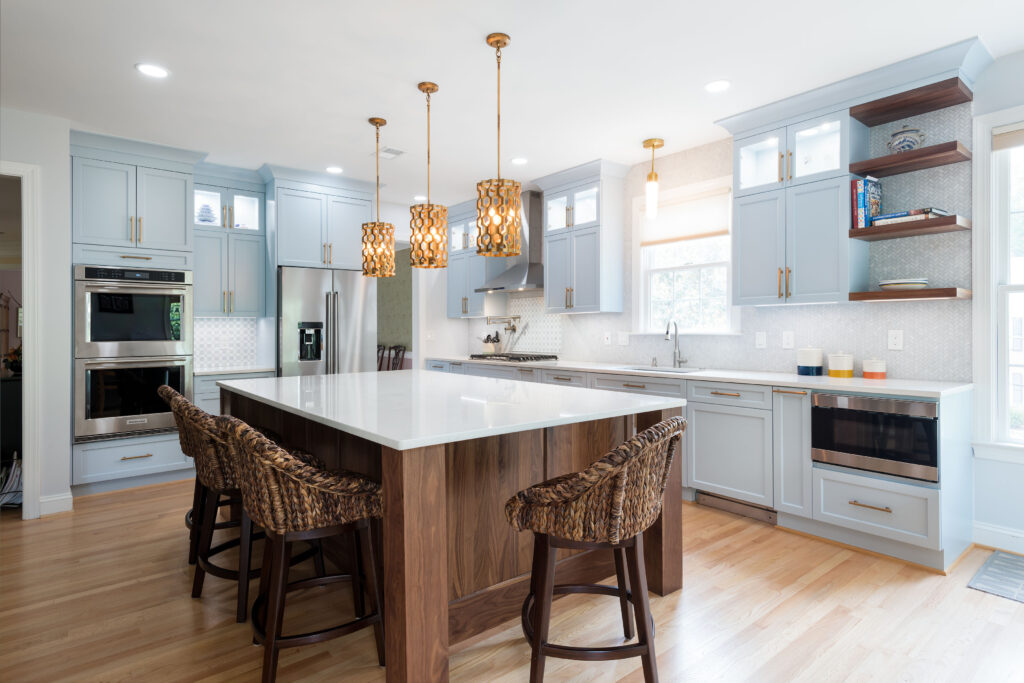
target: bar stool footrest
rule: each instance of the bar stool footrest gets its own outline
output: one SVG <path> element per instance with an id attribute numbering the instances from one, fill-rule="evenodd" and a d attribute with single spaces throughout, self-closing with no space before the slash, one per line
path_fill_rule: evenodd
<path id="1" fill-rule="evenodd" d="M 321 642 L 349 634 L 380 622 L 380 614 L 373 613 L 326 629 L 300 634 L 278 636 L 276 643 L 279 648 L 295 647 Z M 286 592 L 311 588 L 352 580 L 352 574 L 332 574 L 322 577 L 315 577 L 287 583 Z M 265 637 L 265 626 L 262 609 L 264 602 L 263 596 L 257 596 L 252 606 L 250 616 L 253 629 L 253 644 L 261 644 Z"/>

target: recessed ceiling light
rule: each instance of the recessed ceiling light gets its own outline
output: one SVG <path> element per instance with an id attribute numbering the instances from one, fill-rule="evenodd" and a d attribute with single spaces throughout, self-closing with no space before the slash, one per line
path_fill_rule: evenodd
<path id="1" fill-rule="evenodd" d="M 165 68 L 158 65 L 145 63 L 139 63 L 134 66 L 141 73 L 149 77 L 161 79 L 165 78 L 169 75 L 169 71 Z"/>
<path id="2" fill-rule="evenodd" d="M 516 157 L 511 160 L 511 163 L 515 165 L 524 165 L 529 161 L 525 158 L 523 157 Z"/>
<path id="3" fill-rule="evenodd" d="M 328 173 L 337 174 L 341 174 L 344 170 L 338 166 L 330 166 L 325 169 Z"/>
<path id="4" fill-rule="evenodd" d="M 427 197 L 422 195 L 415 195 L 413 199 L 418 202 L 423 202 L 427 200 Z"/>
<path id="5" fill-rule="evenodd" d="M 705 86 L 706 91 L 713 93 L 720 93 L 728 90 L 731 84 L 726 80 L 717 80 L 707 83 Z"/>

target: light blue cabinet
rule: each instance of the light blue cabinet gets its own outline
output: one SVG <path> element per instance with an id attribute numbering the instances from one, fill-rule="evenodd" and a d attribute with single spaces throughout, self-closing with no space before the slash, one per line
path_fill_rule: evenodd
<path id="1" fill-rule="evenodd" d="M 572 269 L 572 246 L 571 235 L 567 230 L 545 236 L 544 245 L 544 268 L 545 285 L 544 289 L 545 307 L 548 312 L 567 312 L 569 307 L 568 300 Z"/>
<path id="2" fill-rule="evenodd" d="M 362 270 L 362 224 L 371 221 L 371 207 L 367 202 L 340 197 L 327 196 L 327 217 L 325 241 L 327 245 L 327 260 L 330 267 L 343 269 Z"/>
<path id="3" fill-rule="evenodd" d="M 195 317 L 221 317 L 227 315 L 228 263 L 228 236 L 225 232 L 206 229 L 195 230 L 195 247 L 193 277 L 193 294 Z"/>
<path id="4" fill-rule="evenodd" d="M 759 305 L 783 303 L 785 296 L 783 279 L 785 266 L 786 246 L 785 190 L 777 190 L 738 198 L 734 202 L 732 238 L 733 267 L 733 305 Z"/>
<path id="5" fill-rule="evenodd" d="M 474 250 L 466 250 L 449 254 L 448 266 L 446 270 L 446 300 L 447 318 L 472 318 L 503 314 L 502 306 L 505 297 L 498 295 L 500 299 L 493 302 L 489 311 L 487 294 L 475 292 L 475 289 L 484 285 L 486 281 L 496 276 L 505 270 L 507 266 L 503 258 L 479 256 Z"/>
<path id="6" fill-rule="evenodd" d="M 73 206 L 72 210 L 73 238 L 75 243 L 114 247 L 182 251 L 192 251 L 192 176 L 186 173 L 75 156 L 72 165 Z"/>
<path id="7" fill-rule="evenodd" d="M 326 195 L 318 193 L 284 188 L 277 191 L 277 243 L 278 265 L 310 267 L 327 267 L 326 241 L 324 237 L 326 222 Z"/>
<path id="8" fill-rule="evenodd" d="M 261 235 L 249 235 L 220 230 L 201 229 L 196 231 L 196 252 L 194 262 L 194 288 L 195 316 L 200 317 L 262 317 L 264 313 L 265 291 L 265 237 Z"/>
<path id="9" fill-rule="evenodd" d="M 263 234 L 265 229 L 265 193 L 257 191 L 226 186 L 196 183 L 194 187 L 193 216 L 194 228 L 226 228 L 250 234 Z"/>
<path id="10" fill-rule="evenodd" d="M 696 489 L 769 508 L 773 506 L 772 410 L 739 406 L 690 402 L 687 406 L 687 428 L 685 432 L 688 471 L 687 484 Z"/>
<path id="11" fill-rule="evenodd" d="M 569 301 L 570 311 L 574 313 L 597 312 L 601 310 L 600 227 L 583 229 L 574 228 L 571 234 L 572 256 L 571 280 Z"/>
<path id="12" fill-rule="evenodd" d="M 777 511 L 804 517 L 811 518 L 813 512 L 812 493 L 811 426 L 811 397 L 808 391 L 776 387 L 773 391 L 773 474 L 774 506 Z"/>

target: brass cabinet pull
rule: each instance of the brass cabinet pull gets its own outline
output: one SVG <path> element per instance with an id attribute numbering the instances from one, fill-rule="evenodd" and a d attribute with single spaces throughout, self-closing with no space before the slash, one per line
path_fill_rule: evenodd
<path id="1" fill-rule="evenodd" d="M 234 292 L 235 291 L 231 290 L 229 296 L 230 303 L 229 312 L 233 314 L 234 308 Z"/>
<path id="2" fill-rule="evenodd" d="M 780 389 L 773 389 L 773 393 L 783 394 L 800 395 L 807 395 L 807 391 L 784 390 Z"/>
<path id="3" fill-rule="evenodd" d="M 126 461 L 153 457 L 153 453 L 146 453 L 148 454 L 129 456 L 123 456 L 119 459 L 122 461 Z"/>
<path id="4" fill-rule="evenodd" d="M 130 242 L 134 242 L 134 233 L 135 235 L 134 226 L 134 216 L 130 216 L 130 235 L 129 240 Z"/>
<path id="5" fill-rule="evenodd" d="M 779 179 L 779 183 L 782 183 L 784 181 L 783 168 L 783 159 L 784 155 L 781 151 L 779 154 L 778 169 Z"/>
<path id="6" fill-rule="evenodd" d="M 568 294 L 569 290 L 567 286 L 565 289 L 564 306 L 564 308 L 568 309 L 569 305 L 568 300 Z"/>
<path id="7" fill-rule="evenodd" d="M 468 237 L 468 233 L 464 232 L 463 234 L 462 232 L 462 249 L 467 249 L 468 247 L 468 242 L 467 244 Z"/>
<path id="8" fill-rule="evenodd" d="M 791 298 L 792 296 L 790 288 L 790 284 L 791 268 L 787 267 L 786 270 L 786 298 Z"/>
<path id="9" fill-rule="evenodd" d="M 629 388 L 645 389 L 646 388 L 646 384 L 639 384 L 623 383 L 623 386 Z"/>
<path id="10" fill-rule="evenodd" d="M 329 264 L 333 264 L 333 243 L 329 243 L 328 247 L 329 249 L 329 255 L 328 262 Z"/>
<path id="11" fill-rule="evenodd" d="M 574 308 L 574 288 L 569 287 L 569 308 Z"/>
<path id="12" fill-rule="evenodd" d="M 786 168 L 787 174 L 787 179 L 791 181 L 792 177 L 791 168 L 792 152 L 787 150 Z"/>
<path id="13" fill-rule="evenodd" d="M 229 227 L 234 228 L 235 226 L 234 215 L 233 210 L 233 206 L 228 206 L 229 222 Z"/>
<path id="14" fill-rule="evenodd" d="M 225 290 L 223 291 L 222 300 L 222 312 L 227 313 L 227 291 Z"/>
<path id="15" fill-rule="evenodd" d="M 711 391 L 709 394 L 719 396 L 738 397 L 742 397 L 740 393 L 729 392 Z"/>
<path id="16" fill-rule="evenodd" d="M 569 223 L 568 227 L 573 227 L 574 225 L 574 209 L 573 205 L 568 207 L 569 211 Z"/>
<path id="17" fill-rule="evenodd" d="M 140 216 L 137 220 L 137 232 L 136 234 L 137 238 L 136 243 L 141 245 L 142 241 L 142 217 Z"/>
<path id="18" fill-rule="evenodd" d="M 120 255 L 120 258 L 125 259 L 149 260 L 152 260 L 152 257 L 148 256 L 126 255 Z"/>
<path id="19" fill-rule="evenodd" d="M 572 381 L 572 377 L 557 376 L 553 376 L 553 379 L 557 381 L 561 381 L 566 382 Z"/>
<path id="20" fill-rule="evenodd" d="M 847 504 L 854 506 L 873 510 L 892 514 L 893 510 L 888 506 L 882 507 L 861 503 L 855 500 L 850 500 Z"/>
<path id="21" fill-rule="evenodd" d="M 327 262 L 327 243 L 322 243 L 322 263 L 326 264 Z"/>
<path id="22" fill-rule="evenodd" d="M 222 204 L 222 224 L 224 227 L 228 227 L 227 212 L 227 206 Z"/>
<path id="23" fill-rule="evenodd" d="M 778 298 L 783 298 L 782 281 L 782 270 L 781 266 L 778 270 L 777 282 L 778 294 Z"/>
<path id="24" fill-rule="evenodd" d="M 450 362 L 450 365 L 453 366 L 462 366 L 462 363 L 460 362 Z"/>
<path id="25" fill-rule="evenodd" d="M 570 207 L 566 204 L 565 211 L 565 227 L 570 227 Z"/>

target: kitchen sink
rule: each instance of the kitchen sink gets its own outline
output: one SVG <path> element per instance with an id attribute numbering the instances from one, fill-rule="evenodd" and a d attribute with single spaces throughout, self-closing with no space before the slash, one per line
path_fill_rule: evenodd
<path id="1" fill-rule="evenodd" d="M 682 374 L 696 372 L 703 370 L 703 368 L 683 367 L 679 368 L 655 366 L 630 366 L 623 369 L 657 372 L 676 373 Z"/>

